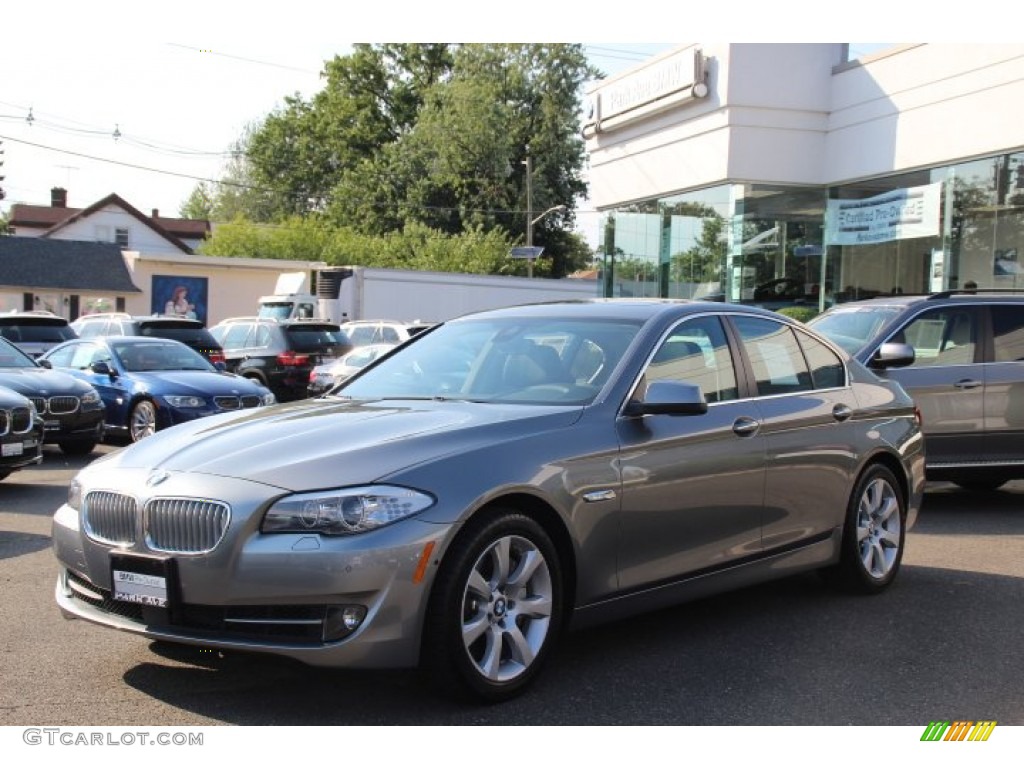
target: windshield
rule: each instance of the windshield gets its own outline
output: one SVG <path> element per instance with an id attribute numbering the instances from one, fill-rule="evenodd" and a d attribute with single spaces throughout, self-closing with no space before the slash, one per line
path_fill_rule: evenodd
<path id="1" fill-rule="evenodd" d="M 854 307 L 833 309 L 809 321 L 808 325 L 851 354 L 855 354 L 876 339 L 879 331 L 902 311 L 898 308 L 889 306 L 876 306 L 872 307 Z"/>
<path id="2" fill-rule="evenodd" d="M 192 370 L 218 372 L 203 356 L 186 346 L 176 342 L 142 341 L 138 342 L 120 342 L 111 344 L 111 349 L 125 371 L 131 372 Z"/>
<path id="3" fill-rule="evenodd" d="M 31 358 L 13 345 L 4 341 L 0 341 L 0 368 L 37 368 L 38 366 Z"/>
<path id="4" fill-rule="evenodd" d="M 622 320 L 578 320 L 562 318 L 501 318 L 452 322 L 417 338 L 334 391 L 336 395 L 360 399 L 460 399 L 484 402 L 547 404 L 586 404 L 591 403 L 635 336 L 641 324 Z"/>

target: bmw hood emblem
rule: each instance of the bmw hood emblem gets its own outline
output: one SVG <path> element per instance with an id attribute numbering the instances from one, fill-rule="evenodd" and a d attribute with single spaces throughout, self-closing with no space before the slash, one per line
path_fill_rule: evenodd
<path id="1" fill-rule="evenodd" d="M 158 485 L 168 479 L 170 475 L 169 472 L 162 470 L 157 470 L 149 475 L 146 481 L 146 485 L 150 487 Z"/>

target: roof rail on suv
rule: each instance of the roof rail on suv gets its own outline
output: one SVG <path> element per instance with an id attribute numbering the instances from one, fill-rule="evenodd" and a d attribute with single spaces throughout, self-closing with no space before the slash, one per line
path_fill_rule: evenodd
<path id="1" fill-rule="evenodd" d="M 961 288 L 957 289 L 951 289 L 927 295 L 929 300 L 947 298 L 956 295 L 972 295 L 985 294 L 989 295 L 1010 294 L 1024 294 L 1024 289 L 1006 288 Z"/>

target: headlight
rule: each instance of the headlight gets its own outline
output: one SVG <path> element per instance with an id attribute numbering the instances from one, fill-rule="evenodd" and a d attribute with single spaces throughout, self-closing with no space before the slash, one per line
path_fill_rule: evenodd
<path id="1" fill-rule="evenodd" d="M 84 410 L 90 410 L 101 406 L 101 399 L 98 393 L 94 390 L 84 393 L 80 398 L 80 402 Z"/>
<path id="2" fill-rule="evenodd" d="M 171 406 L 177 408 L 198 408 L 206 406 L 206 399 L 196 396 L 190 396 L 168 395 L 162 398 Z"/>
<path id="3" fill-rule="evenodd" d="M 274 394 L 268 391 L 262 398 L 262 405 L 272 405 L 276 403 L 276 398 Z"/>
<path id="4" fill-rule="evenodd" d="M 68 489 L 67 504 L 68 506 L 76 511 L 80 511 L 82 498 L 82 489 L 79 480 L 76 478 L 71 481 Z"/>
<path id="5" fill-rule="evenodd" d="M 354 488 L 340 489 L 288 496 L 273 504 L 264 517 L 262 532 L 319 533 L 329 535 L 350 535 L 369 531 L 419 513 L 433 505 L 433 497 L 415 490 L 391 486 L 367 486 Z"/>

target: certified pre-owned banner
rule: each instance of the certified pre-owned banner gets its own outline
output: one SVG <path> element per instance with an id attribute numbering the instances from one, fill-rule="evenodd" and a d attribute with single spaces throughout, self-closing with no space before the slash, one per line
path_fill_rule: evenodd
<path id="1" fill-rule="evenodd" d="M 935 236 L 939 234 L 941 181 L 929 185 L 896 190 L 861 200 L 828 200 L 826 227 L 826 245 L 851 245 L 875 243 L 911 238 Z"/>

